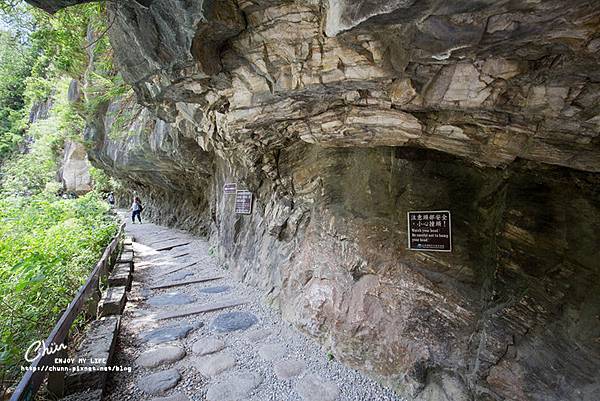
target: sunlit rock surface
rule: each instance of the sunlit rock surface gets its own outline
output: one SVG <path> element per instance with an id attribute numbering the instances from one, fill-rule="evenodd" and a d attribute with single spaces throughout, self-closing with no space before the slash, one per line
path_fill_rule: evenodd
<path id="1" fill-rule="evenodd" d="M 140 107 L 123 98 L 110 104 L 86 130 L 93 143 L 90 160 L 125 182 L 145 200 L 148 214 L 158 221 L 209 235 L 222 262 L 243 280 L 264 289 L 266 300 L 279 308 L 286 319 L 330 348 L 337 358 L 372 375 L 411 400 L 594 400 L 600 389 L 599 297 L 600 277 L 600 175 L 600 3 L 593 1 L 444 1 L 440 0 L 350 1 L 156 1 L 109 3 L 110 37 L 121 73 L 134 87 Z M 452 254 L 407 251 L 407 210 L 451 210 L 454 242 Z M 223 194 L 222 184 L 233 182 L 255 194 L 254 208 L 251 216 L 234 215 L 232 196 Z M 131 111 L 128 127 L 112 129 L 118 110 Z"/>
<path id="2" fill-rule="evenodd" d="M 59 174 L 61 180 L 65 191 L 71 193 L 75 193 L 79 194 L 86 193 L 92 190 L 92 181 L 89 170 L 90 166 L 85 147 L 80 143 L 71 141 L 67 141 L 64 146 L 63 157 Z"/>

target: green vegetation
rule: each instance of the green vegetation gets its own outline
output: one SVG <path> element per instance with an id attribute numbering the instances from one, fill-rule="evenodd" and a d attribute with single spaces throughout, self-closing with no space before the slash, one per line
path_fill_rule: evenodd
<path id="1" fill-rule="evenodd" d="M 15 150 L 21 142 L 25 125 L 25 100 L 26 78 L 30 76 L 32 55 L 13 37 L 8 33 L 0 31 L 0 162 Z"/>
<path id="2" fill-rule="evenodd" d="M 35 105 L 52 97 L 56 82 L 67 78 L 85 82 L 85 96 L 78 102 L 70 106 L 75 121 L 93 116 L 100 106 L 119 97 L 133 97 L 133 92 L 116 71 L 107 34 L 106 4 L 102 2 L 85 4 L 64 9 L 51 16 L 20 1 L 0 0 L 0 87 L 0 164 L 14 152 L 23 147 L 27 139 L 26 131 L 29 123 L 29 110 Z M 2 25 L 11 26 L 11 30 L 3 30 Z"/>
<path id="3" fill-rule="evenodd" d="M 43 193 L 29 197 L 16 197 L 0 200 L 0 363 L 14 369 L 27 364 L 24 360 L 24 352 L 33 341 L 46 338 L 62 310 L 66 307 L 87 276 L 115 232 L 116 224 L 107 214 L 108 206 L 94 193 L 75 199 L 62 200 L 53 194 Z"/>
<path id="4" fill-rule="evenodd" d="M 99 193 L 106 194 L 112 191 L 119 191 L 123 189 L 120 182 L 109 176 L 102 170 L 90 166 L 90 175 L 94 183 L 94 190 Z"/>
<path id="5" fill-rule="evenodd" d="M 51 99 L 53 105 L 47 118 L 36 121 L 30 124 L 27 133 L 29 140 L 26 152 L 16 154 L 6 160 L 0 171 L 0 177 L 2 177 L 1 188 L 5 194 L 25 196 L 42 192 L 49 185 L 55 184 L 55 179 L 59 165 L 59 161 L 65 140 L 78 140 L 84 125 L 84 120 L 74 113 L 66 99 L 66 95 L 68 88 L 68 80 L 62 79 L 53 83 L 53 90 L 55 94 Z"/>
<path id="6" fill-rule="evenodd" d="M 63 199 L 60 195 L 63 186 L 56 179 L 61 153 L 66 139 L 72 139 L 81 129 L 84 121 L 73 113 L 65 99 L 69 81 L 64 79 L 53 82 L 53 106 L 47 118 L 31 123 L 26 133 L 31 139 L 27 152 L 14 154 L 1 166 L 0 198 L 0 364 L 6 366 L 11 376 L 16 377 L 18 367 L 27 364 L 23 359 L 25 351 L 33 341 L 46 338 L 62 310 L 67 306 L 116 231 L 116 222 L 108 213 L 108 207 L 96 190 L 78 199 Z M 95 171 L 102 187 L 112 184 L 109 178 Z"/>
<path id="7" fill-rule="evenodd" d="M 0 377 L 0 389 L 18 378 L 20 365 L 27 365 L 23 355 L 32 342 L 46 338 L 62 311 L 70 302 L 116 231 L 117 224 L 108 212 L 108 205 L 102 199 L 101 192 L 114 188 L 115 182 L 99 170 L 91 169 L 91 175 L 95 182 L 95 190 L 77 199 L 62 199 L 63 188 L 57 177 L 65 141 L 81 141 L 85 120 L 103 103 L 130 91 L 115 71 L 106 32 L 105 4 L 93 3 L 67 9 L 50 16 L 21 2 L 0 0 L 0 16 L 3 22 L 0 26 L 0 371 L 8 373 L 8 377 Z M 84 96 L 76 103 L 67 102 L 67 92 L 72 79 L 86 83 Z M 29 117 L 30 109 L 43 106 L 49 109 L 47 117 L 33 121 Z"/>

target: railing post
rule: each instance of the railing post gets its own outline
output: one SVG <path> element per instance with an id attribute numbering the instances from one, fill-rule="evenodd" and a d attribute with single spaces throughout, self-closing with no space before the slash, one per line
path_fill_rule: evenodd
<path id="1" fill-rule="evenodd" d="M 89 298 L 86 302 L 85 314 L 93 319 L 97 318 L 97 309 L 101 298 L 100 283 L 100 278 L 99 276 L 94 285 L 94 288 L 90 294 Z"/>
<path id="2" fill-rule="evenodd" d="M 65 372 L 61 368 L 67 367 L 70 365 L 66 361 L 68 354 L 66 347 L 68 344 L 68 336 L 63 340 L 64 347 L 53 354 L 54 362 L 50 366 L 56 367 L 58 371 L 50 372 L 48 373 L 47 384 L 47 391 L 54 397 L 58 399 L 63 397 L 65 393 Z"/>

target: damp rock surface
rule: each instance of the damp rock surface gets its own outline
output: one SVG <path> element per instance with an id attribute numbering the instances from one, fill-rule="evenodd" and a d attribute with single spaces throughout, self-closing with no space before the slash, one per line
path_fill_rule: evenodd
<path id="1" fill-rule="evenodd" d="M 186 323 L 181 325 L 175 325 L 164 327 L 157 328 L 140 334 L 140 338 L 142 341 L 157 344 L 168 342 L 181 339 L 187 336 L 195 327 Z"/>

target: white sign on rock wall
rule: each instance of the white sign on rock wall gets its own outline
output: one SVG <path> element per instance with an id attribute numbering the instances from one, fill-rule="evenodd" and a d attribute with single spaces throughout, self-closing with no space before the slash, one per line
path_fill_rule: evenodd
<path id="1" fill-rule="evenodd" d="M 237 183 L 225 183 L 223 187 L 223 193 L 226 194 L 236 194 L 237 190 Z"/>
<path id="2" fill-rule="evenodd" d="M 424 251 L 452 252 L 452 246 L 451 217 L 450 211 L 412 211 L 407 213 L 408 223 L 408 246 L 409 250 Z"/>
<path id="3" fill-rule="evenodd" d="M 235 205 L 235 214 L 252 214 L 252 209 L 253 195 L 250 191 L 244 190 L 240 190 L 236 192 Z"/>

